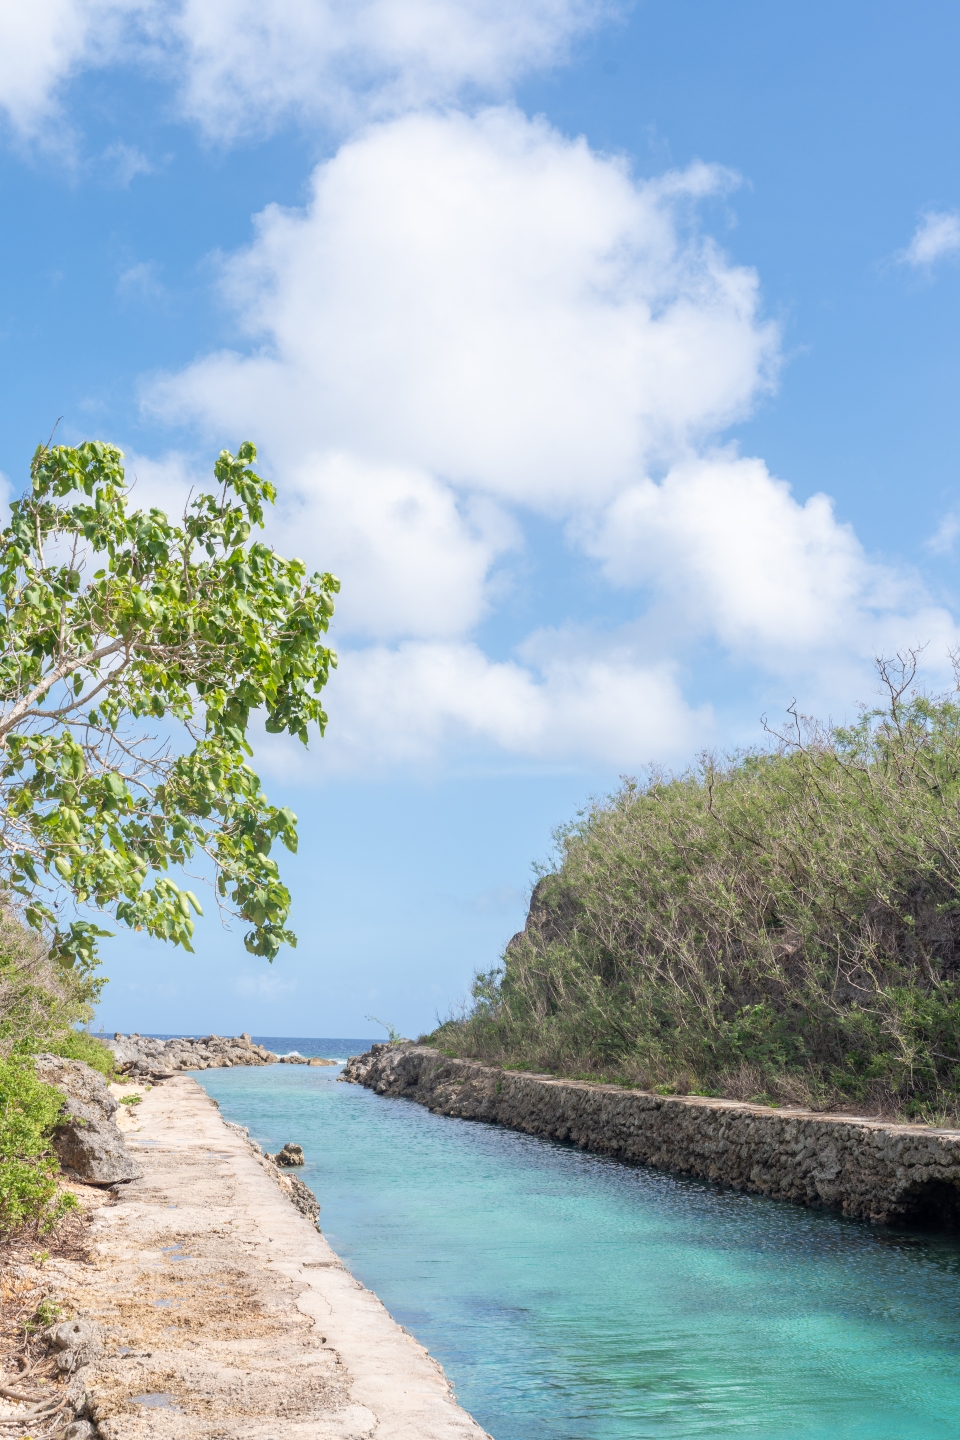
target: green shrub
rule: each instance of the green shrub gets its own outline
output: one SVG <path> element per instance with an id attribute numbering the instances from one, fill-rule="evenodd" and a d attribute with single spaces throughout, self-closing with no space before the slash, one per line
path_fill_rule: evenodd
<path id="1" fill-rule="evenodd" d="M 14 1056 L 0 1061 L 0 1233 L 6 1233 L 29 1221 L 38 1221 L 41 1229 L 47 1228 L 76 1203 L 70 1194 L 58 1194 L 59 1167 L 50 1147 L 50 1137 L 62 1110 L 62 1097 L 56 1089 L 38 1081 L 29 1058 Z"/>
<path id="2" fill-rule="evenodd" d="M 891 690 L 889 704 L 850 727 L 819 727 L 792 716 L 792 729 L 765 749 L 702 763 L 696 771 L 677 777 L 655 774 L 591 808 L 558 834 L 559 865 L 536 885 L 526 930 L 509 944 L 502 969 L 477 977 L 472 1011 L 443 1025 L 432 1039 L 457 1053 L 566 1073 L 593 1073 L 680 1093 L 695 1091 L 825 1106 L 845 1102 L 919 1116 L 960 1114 L 960 705 L 955 697 L 933 699 L 908 691 L 913 674 L 880 669 Z"/>
<path id="3" fill-rule="evenodd" d="M 116 1077 L 113 1052 L 104 1044 L 86 1030 L 74 1028 L 69 1028 L 60 1034 L 52 1037 L 44 1047 L 49 1052 L 65 1058 L 82 1061 L 103 1075 L 109 1081 L 113 1081 Z"/>

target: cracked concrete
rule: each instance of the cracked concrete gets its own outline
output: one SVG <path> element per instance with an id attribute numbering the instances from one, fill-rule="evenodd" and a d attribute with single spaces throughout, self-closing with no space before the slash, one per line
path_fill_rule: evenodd
<path id="1" fill-rule="evenodd" d="M 458 1406 L 441 1368 L 342 1265 L 321 1234 L 285 1197 L 279 1171 L 255 1153 L 241 1131 L 223 1121 L 214 1103 L 194 1080 L 179 1075 L 150 1090 L 124 1116 L 125 1135 L 144 1171 L 143 1178 L 118 1189 L 116 1203 L 100 1207 L 92 1218 L 90 1263 L 58 1266 L 64 1312 L 92 1320 L 102 1329 L 103 1351 L 72 1382 L 82 1411 L 107 1440 L 350 1440 L 484 1440 L 485 1432 Z"/>

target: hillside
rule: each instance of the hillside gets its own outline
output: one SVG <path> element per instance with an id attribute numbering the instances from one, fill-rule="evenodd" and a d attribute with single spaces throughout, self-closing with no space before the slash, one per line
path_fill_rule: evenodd
<path id="1" fill-rule="evenodd" d="M 430 1040 L 451 1054 L 569 1075 L 601 1077 L 667 1093 L 695 1093 L 866 1110 L 933 1121 L 960 1117 L 960 707 L 956 696 L 935 699 L 910 691 L 911 669 L 894 676 L 882 665 L 889 700 L 848 728 L 818 726 L 792 714 L 789 728 L 766 748 L 703 763 L 683 776 L 653 774 L 592 806 L 557 834 L 557 863 L 535 886 L 525 929 L 509 943 L 501 967 L 476 978 L 472 1009 L 440 1027 Z"/>

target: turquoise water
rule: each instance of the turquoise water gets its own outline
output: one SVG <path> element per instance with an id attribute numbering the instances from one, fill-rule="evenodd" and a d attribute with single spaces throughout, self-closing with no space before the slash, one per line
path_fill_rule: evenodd
<path id="1" fill-rule="evenodd" d="M 621 1164 L 548 1141 L 432 1114 L 409 1101 L 385 1099 L 355 1086 L 334 1083 L 339 1071 L 284 1067 L 207 1071 L 197 1076 L 228 1117 L 248 1126 L 254 1138 L 273 1150 L 289 1139 L 303 1144 L 310 1162 L 303 1176 L 321 1200 L 323 1230 L 339 1256 L 444 1365 L 462 1403 L 497 1440 L 693 1440 L 717 1436 L 780 1440 L 956 1440 L 960 1435 L 960 1245 L 954 1238 L 890 1231 Z"/>

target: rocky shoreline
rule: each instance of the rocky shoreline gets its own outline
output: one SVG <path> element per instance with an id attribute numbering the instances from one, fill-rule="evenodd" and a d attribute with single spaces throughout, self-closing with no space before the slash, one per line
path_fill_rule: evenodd
<path id="1" fill-rule="evenodd" d="M 212 1034 L 204 1037 L 179 1037 L 163 1040 L 135 1033 L 127 1035 L 118 1032 L 110 1039 L 103 1037 L 103 1041 L 113 1052 L 118 1071 L 136 1077 L 163 1079 L 184 1071 L 282 1063 L 329 1067 L 337 1062 L 319 1057 L 306 1057 L 296 1054 L 279 1056 L 253 1041 L 249 1033 L 234 1037 L 223 1037 Z"/>
<path id="2" fill-rule="evenodd" d="M 408 1098 L 440 1114 L 487 1122 L 573 1144 L 581 1148 L 746 1191 L 814 1207 L 830 1208 L 875 1223 L 918 1223 L 960 1228 L 960 1131 L 779 1108 L 697 1096 L 663 1096 L 619 1087 L 500 1069 L 473 1061 L 449 1058 L 430 1048 L 409 1043 L 376 1044 L 365 1055 L 351 1058 L 340 1079 L 370 1088 L 380 1095 Z"/>

